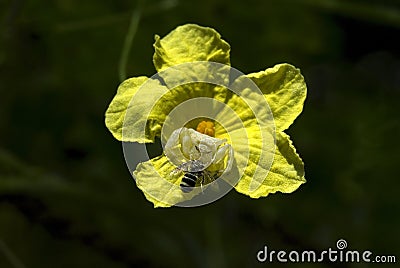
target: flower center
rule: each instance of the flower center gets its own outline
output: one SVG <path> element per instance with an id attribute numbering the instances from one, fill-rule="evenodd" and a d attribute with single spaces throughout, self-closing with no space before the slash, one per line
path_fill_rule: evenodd
<path id="1" fill-rule="evenodd" d="M 213 122 L 209 121 L 202 121 L 197 125 L 196 130 L 197 131 L 203 134 L 205 134 L 209 136 L 214 137 L 215 135 L 215 127 Z"/>
<path id="2" fill-rule="evenodd" d="M 184 127 L 177 129 L 172 133 L 164 147 L 164 153 L 174 165 L 181 169 L 184 167 L 186 168 L 195 163 L 201 165 L 202 169 L 215 175 L 217 175 L 225 170 L 229 170 L 232 159 L 232 149 L 230 144 L 228 144 L 226 139 L 218 139 L 194 130 L 194 129 Z M 186 170 L 190 172 L 199 172 L 199 170 Z"/>

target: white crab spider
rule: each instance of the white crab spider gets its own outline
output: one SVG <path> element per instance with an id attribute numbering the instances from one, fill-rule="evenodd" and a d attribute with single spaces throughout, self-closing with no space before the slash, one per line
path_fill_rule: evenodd
<path id="1" fill-rule="evenodd" d="M 232 150 L 229 144 L 222 145 L 226 142 L 226 139 L 218 139 L 198 132 L 194 130 L 183 127 L 174 131 L 171 135 L 166 144 L 164 150 L 165 154 L 176 167 L 171 173 L 172 176 L 183 172 L 184 175 L 180 185 L 183 192 L 190 192 L 196 184 L 199 182 L 203 190 L 203 183 L 207 181 L 212 181 L 219 177 L 224 171 L 229 171 L 230 165 L 225 168 L 225 159 L 228 154 L 228 152 Z"/>

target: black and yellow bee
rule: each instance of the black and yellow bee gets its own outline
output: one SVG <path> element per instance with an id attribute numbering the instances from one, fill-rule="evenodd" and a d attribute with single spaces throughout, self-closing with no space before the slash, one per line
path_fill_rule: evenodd
<path id="1" fill-rule="evenodd" d="M 180 186 L 182 192 L 187 193 L 191 192 L 198 183 L 202 187 L 206 183 L 212 182 L 215 178 L 209 171 L 205 170 L 206 166 L 202 162 L 198 160 L 191 160 L 178 166 L 174 171 L 174 173 L 183 172 L 184 175 L 181 181 Z"/>

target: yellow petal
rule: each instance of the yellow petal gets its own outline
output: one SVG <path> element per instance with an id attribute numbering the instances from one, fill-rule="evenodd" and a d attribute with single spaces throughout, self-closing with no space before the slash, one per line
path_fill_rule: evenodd
<path id="1" fill-rule="evenodd" d="M 155 44 L 154 42 L 155 53 L 153 57 L 153 61 L 157 71 L 161 71 L 169 67 L 183 63 L 198 61 L 212 61 L 230 65 L 230 47 L 228 43 L 221 39 L 221 35 L 212 28 L 204 27 L 194 24 L 187 24 L 178 27 L 163 38 L 160 38 L 157 34 L 155 37 Z"/>
<path id="2" fill-rule="evenodd" d="M 304 102 L 305 101 L 307 88 L 303 77 L 300 72 L 300 70 L 289 64 L 278 64 L 278 65 L 260 72 L 246 75 L 255 82 L 265 96 L 273 114 L 277 131 L 282 131 L 288 128 L 302 111 Z"/>
<path id="3" fill-rule="evenodd" d="M 171 133 L 175 130 L 184 126 L 189 121 L 195 118 L 203 116 L 205 117 L 214 118 L 219 110 L 216 106 L 222 102 L 217 100 L 223 100 L 226 93 L 226 88 L 213 85 L 201 83 L 193 83 L 175 87 L 167 92 L 155 103 L 151 112 L 148 117 L 149 122 L 148 123 L 149 128 L 156 132 L 156 136 L 161 136 L 161 130 L 165 131 L 161 140 L 166 141 Z"/>
<path id="4" fill-rule="evenodd" d="M 274 156 L 274 160 L 267 176 L 258 189 L 249 193 L 249 185 L 251 182 L 247 176 L 243 177 L 235 187 L 237 191 L 246 194 L 253 198 L 264 197 L 271 193 L 279 192 L 290 193 L 294 191 L 302 184 L 306 182 L 304 175 L 304 165 L 296 151 L 288 135 L 284 133 L 277 133 L 276 138 L 276 148 Z"/>
<path id="5" fill-rule="evenodd" d="M 179 186 L 182 176 L 171 175 L 171 173 L 176 167 L 172 165 L 166 156 L 162 155 L 145 162 L 139 164 L 133 174 L 135 178 L 138 188 L 143 191 L 146 198 L 147 199 L 154 204 L 154 207 L 169 207 L 184 201 L 192 199 L 196 195 L 202 191 L 197 187 L 191 192 L 187 193 L 183 193 Z"/>
<path id="6" fill-rule="evenodd" d="M 239 81 L 242 86 L 240 96 L 233 93 L 227 101 L 227 106 L 234 110 L 236 116 L 226 113 L 224 109 L 218 117 L 218 123 L 223 122 L 224 128 L 216 124 L 215 133 L 216 137 L 221 138 L 226 138 L 231 145 L 234 151 L 235 162 L 237 170 L 236 174 L 240 174 L 241 192 L 248 195 L 259 187 L 263 182 L 273 161 L 275 146 L 275 128 L 271 113 L 266 102 L 262 94 L 251 89 L 251 87 L 247 87 L 245 81 Z"/>
<path id="7" fill-rule="evenodd" d="M 115 96 L 111 102 L 105 114 L 105 123 L 107 127 L 112 134 L 115 138 L 121 141 L 122 139 L 122 132 L 124 121 L 128 106 L 132 98 L 139 89 L 149 78 L 142 76 L 128 79 L 121 83 L 119 87 Z"/>

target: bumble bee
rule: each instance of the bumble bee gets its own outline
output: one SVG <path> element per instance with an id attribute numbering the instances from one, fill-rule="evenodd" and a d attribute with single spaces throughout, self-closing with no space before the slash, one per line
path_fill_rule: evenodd
<path id="1" fill-rule="evenodd" d="M 181 172 L 185 173 L 181 181 L 180 186 L 182 192 L 187 193 L 191 192 L 199 181 L 201 188 L 206 181 L 213 181 L 215 178 L 211 175 L 209 171 L 205 170 L 205 165 L 201 161 L 197 160 L 191 160 L 178 166 L 173 172 L 174 174 Z"/>
<path id="2" fill-rule="evenodd" d="M 204 179 L 204 175 L 205 175 L 204 171 L 200 171 L 202 172 L 186 172 L 184 175 L 180 184 L 180 189 L 181 187 L 182 192 L 187 193 L 192 191 L 196 184 L 199 179 L 202 186 L 202 184 Z"/>

